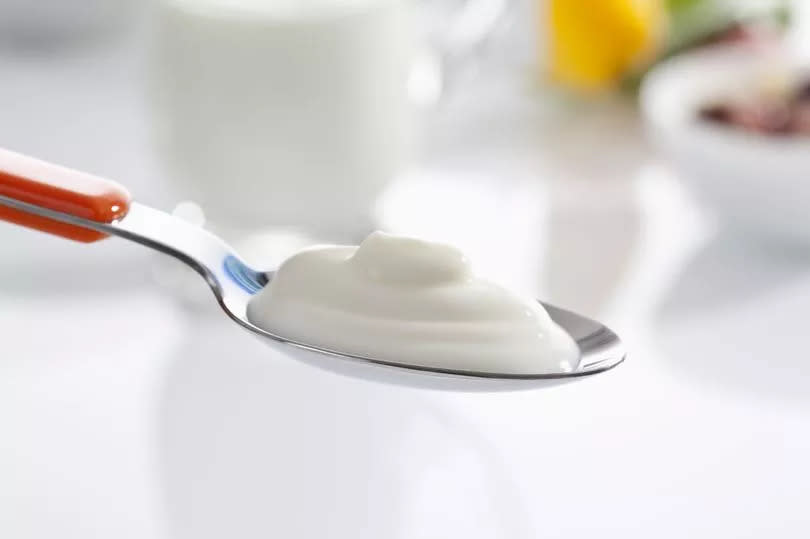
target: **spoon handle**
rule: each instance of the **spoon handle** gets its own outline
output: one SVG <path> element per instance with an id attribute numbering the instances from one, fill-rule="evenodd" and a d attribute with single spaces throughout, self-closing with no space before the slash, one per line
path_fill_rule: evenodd
<path id="1" fill-rule="evenodd" d="M 130 207 L 130 196 L 126 189 L 112 181 L 49 163 L 0 148 L 0 196 L 98 223 L 111 224 L 125 217 Z M 84 243 L 94 242 L 107 237 L 105 233 L 25 212 L 19 209 L 0 205 L 0 219 Z"/>

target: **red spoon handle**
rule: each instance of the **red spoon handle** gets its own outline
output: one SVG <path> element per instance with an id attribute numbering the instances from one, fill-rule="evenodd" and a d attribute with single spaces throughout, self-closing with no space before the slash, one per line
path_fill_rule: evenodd
<path id="1" fill-rule="evenodd" d="M 0 196 L 100 223 L 111 223 L 125 217 L 129 208 L 130 196 L 126 189 L 112 181 L 42 161 L 0 148 Z M 81 242 L 93 242 L 107 237 L 103 233 L 32 214 L 0 204 L 0 219 Z"/>

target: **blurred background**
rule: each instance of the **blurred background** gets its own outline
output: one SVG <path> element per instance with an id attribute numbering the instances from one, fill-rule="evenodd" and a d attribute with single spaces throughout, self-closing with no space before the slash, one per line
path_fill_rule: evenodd
<path id="1" fill-rule="evenodd" d="M 222 234 L 256 265 L 271 267 L 295 250 L 318 241 L 354 243 L 375 228 L 455 243 L 467 252 L 480 273 L 545 300 L 605 321 L 628 343 L 629 361 L 604 376 L 551 390 L 508 394 L 449 394 L 369 384 L 310 369 L 250 338 L 220 314 L 204 283 L 171 260 L 115 239 L 84 246 L 0 222 L 0 523 L 0 536 L 19 538 L 445 538 L 630 537 L 803 538 L 809 535 L 810 378 L 806 316 L 810 303 L 810 11 L 804 1 L 683 0 L 0 0 L 0 146 L 117 180 L 142 201 Z"/>

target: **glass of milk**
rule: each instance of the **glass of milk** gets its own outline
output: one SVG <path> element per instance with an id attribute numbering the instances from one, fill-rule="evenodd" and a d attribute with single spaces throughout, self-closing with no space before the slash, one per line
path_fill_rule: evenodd
<path id="1" fill-rule="evenodd" d="M 200 204 L 212 223 L 251 229 L 294 226 L 323 239 L 360 238 L 371 225 L 370 212 L 378 195 L 413 156 L 414 106 L 409 86 L 419 54 L 431 47 L 435 58 L 446 58 L 455 67 L 486 36 L 506 0 L 433 1 L 405 0 L 160 0 L 152 68 L 152 91 L 158 144 L 180 193 Z M 447 21 L 448 32 L 436 31 L 436 20 Z M 422 62 L 422 90 L 426 86 Z M 430 39 L 430 34 L 443 36 L 441 40 Z"/>

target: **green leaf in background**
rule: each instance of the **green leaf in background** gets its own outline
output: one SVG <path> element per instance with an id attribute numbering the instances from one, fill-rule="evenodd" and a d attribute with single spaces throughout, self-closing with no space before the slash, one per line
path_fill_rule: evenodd
<path id="1" fill-rule="evenodd" d="M 676 12 L 685 9 L 689 9 L 696 4 L 702 3 L 706 0 L 667 0 L 667 6 L 670 12 Z"/>
<path id="2" fill-rule="evenodd" d="M 708 42 L 712 38 L 737 25 L 743 25 L 759 22 L 769 23 L 780 28 L 788 27 L 791 17 L 791 0 L 666 0 L 669 16 L 669 32 L 666 46 L 656 60 L 657 62 Z M 646 70 L 630 74 L 624 81 L 623 87 L 630 92 L 635 92 Z"/>
<path id="3" fill-rule="evenodd" d="M 743 24 L 754 21 L 764 21 L 783 27 L 788 24 L 790 17 L 790 2 L 786 0 L 667 0 L 670 17 L 670 30 L 667 56 L 706 40 L 736 24 Z"/>

